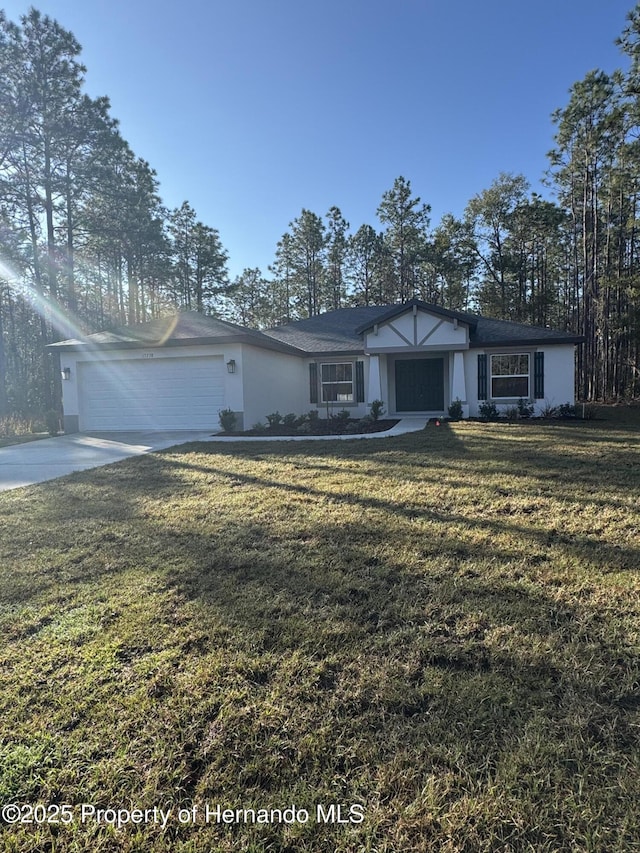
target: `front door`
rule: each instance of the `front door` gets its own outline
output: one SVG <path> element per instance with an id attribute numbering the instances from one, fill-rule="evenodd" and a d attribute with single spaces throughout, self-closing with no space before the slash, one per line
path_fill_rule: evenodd
<path id="1" fill-rule="evenodd" d="M 427 359 L 417 359 L 395 360 L 396 412 L 444 411 L 444 358 L 429 358 Z"/>

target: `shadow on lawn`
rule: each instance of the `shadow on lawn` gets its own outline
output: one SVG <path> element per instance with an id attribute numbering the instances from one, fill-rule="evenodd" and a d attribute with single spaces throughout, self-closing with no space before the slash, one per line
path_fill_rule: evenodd
<path id="1" fill-rule="evenodd" d="M 511 446 L 508 439 L 522 433 L 478 434 L 475 429 L 446 427 L 396 439 L 319 443 L 191 445 L 79 474 L 32 490 L 29 498 L 6 497 L 9 525 L 29 506 L 32 526 L 4 548 L 33 553 L 32 574 L 14 592 L 14 602 L 37 605 L 47 597 L 86 589 L 99 607 L 109 608 L 115 580 L 123 599 L 155 591 L 134 629 L 125 624 L 126 612 L 109 614 L 94 642 L 118 649 L 111 669 L 103 676 L 114 691 L 153 688 L 152 705 L 158 719 L 172 721 L 175 707 L 184 715 L 182 797 L 220 796 L 220 778 L 238 780 L 238 793 L 267 798 L 275 791 L 305 790 L 346 797 L 365 790 L 385 806 L 382 840 L 395 813 L 412 826 L 410 815 L 431 812 L 423 794 L 431 783 L 453 786 L 437 808 L 454 815 L 455 804 L 497 789 L 513 776 L 510 798 L 518 792 L 519 772 L 537 785 L 538 760 L 547 776 L 530 803 L 560 824 L 558 804 L 549 804 L 550 788 L 581 801 L 593 789 L 615 793 L 635 738 L 631 716 L 637 711 L 637 659 L 618 620 L 630 603 L 620 599 L 612 629 L 601 604 L 576 582 L 567 596 L 551 582 L 556 557 L 621 571 L 640 564 L 640 549 L 547 529 L 526 512 L 485 511 L 455 496 L 476 477 L 488 480 L 510 474 L 509 495 L 500 481 L 481 484 L 503 499 L 527 496 L 556 476 L 564 483 L 567 459 L 548 435 L 531 430 L 531 447 Z M 606 460 L 580 467 L 580 476 L 596 491 L 606 478 L 612 450 Z M 530 850 L 549 838 L 548 828 L 521 826 Z M 621 821 L 625 806 L 596 799 L 592 814 L 609 813 Z M 170 772 L 152 738 L 159 775 Z M 416 820 L 412 838 L 419 850 L 423 831 Z M 81 658 L 80 644 L 58 653 Z M 596 778 L 576 792 L 572 779 Z M 144 743 L 147 722 L 135 734 Z M 35 631 L 17 641 L 31 644 Z M 430 501 L 419 489 L 435 489 Z M 449 492 L 445 507 L 438 486 Z M 388 484 L 377 492 L 376 476 Z"/>
<path id="2" fill-rule="evenodd" d="M 604 542 L 596 535 L 584 535 L 566 534 L 554 527 L 546 528 L 521 522 L 519 518 L 526 518 L 530 510 L 527 506 L 521 514 L 516 506 L 481 518 L 470 518 L 467 513 L 446 511 L 435 505 L 426 508 L 409 498 L 403 503 L 389 501 L 351 491 L 324 489 L 280 481 L 276 479 L 210 465 L 202 465 L 172 458 L 168 464 L 169 472 L 181 468 L 211 475 L 228 481 L 234 487 L 240 484 L 250 487 L 274 489 L 279 494 L 301 495 L 310 498 L 323 500 L 332 505 L 350 505 L 360 509 L 378 510 L 409 521 L 426 520 L 440 524 L 449 529 L 456 526 L 463 527 L 470 525 L 487 534 L 507 533 L 528 541 L 538 549 L 559 543 L 566 552 L 600 566 L 607 571 L 635 569 L 640 563 L 640 548 Z M 425 473 L 411 477 L 416 482 L 439 482 L 435 475 L 429 476 Z M 548 485 L 550 471 L 538 474 L 539 481 Z M 517 496 L 518 488 L 516 483 L 505 496 Z M 465 549 L 456 546 L 453 553 L 465 553 Z M 507 559 L 515 556 L 503 551 L 500 556 Z M 531 474 L 525 474 L 526 482 L 531 483 Z M 489 544 L 489 555 L 497 556 Z M 476 544 L 473 551 L 476 555 L 480 554 Z M 461 479 L 457 481 L 461 486 L 465 481 Z M 447 554 L 446 546 L 441 553 Z"/>

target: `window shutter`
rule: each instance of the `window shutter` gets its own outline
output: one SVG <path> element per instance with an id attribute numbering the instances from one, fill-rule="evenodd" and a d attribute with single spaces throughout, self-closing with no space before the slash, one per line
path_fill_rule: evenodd
<path id="1" fill-rule="evenodd" d="M 486 354 L 478 354 L 478 400 L 487 400 L 487 358 Z"/>
<path id="2" fill-rule="evenodd" d="M 544 391 L 544 352 L 536 352 L 534 356 L 534 395 L 535 399 L 544 399 L 545 394 Z"/>
<path id="3" fill-rule="evenodd" d="M 365 401 L 364 372 L 364 363 L 361 361 L 357 361 L 355 365 L 356 402 L 360 403 Z"/>
<path id="4" fill-rule="evenodd" d="M 314 404 L 318 404 L 318 372 L 316 363 L 310 363 L 309 366 L 310 398 L 310 402 Z"/>

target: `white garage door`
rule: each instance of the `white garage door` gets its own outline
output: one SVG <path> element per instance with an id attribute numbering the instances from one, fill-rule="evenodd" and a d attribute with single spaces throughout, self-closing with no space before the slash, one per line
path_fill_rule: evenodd
<path id="1" fill-rule="evenodd" d="M 218 427 L 218 411 L 225 407 L 223 358 L 220 356 L 124 360 L 79 363 L 78 368 L 80 429 L 84 431 L 162 430 L 184 429 L 188 430 L 213 429 Z"/>

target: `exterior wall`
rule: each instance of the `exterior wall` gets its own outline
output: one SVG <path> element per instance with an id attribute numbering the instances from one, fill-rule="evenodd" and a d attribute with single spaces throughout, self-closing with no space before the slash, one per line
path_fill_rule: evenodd
<path id="1" fill-rule="evenodd" d="M 479 416 L 479 408 L 483 401 L 478 401 L 478 378 L 477 355 L 484 352 L 489 356 L 493 353 L 524 352 L 530 353 L 530 395 L 528 399 L 534 406 L 534 414 L 538 415 L 548 406 L 556 406 L 568 402 L 575 403 L 575 346 L 572 344 L 534 347 L 508 347 L 485 349 L 475 349 L 465 352 L 465 377 L 470 417 Z M 534 352 L 544 352 L 544 399 L 535 400 L 533 396 L 534 390 L 533 386 Z M 500 412 L 514 405 L 514 401 L 505 401 L 497 399 L 493 400 Z M 489 401 L 491 401 L 490 388 L 488 388 Z"/>
<path id="2" fill-rule="evenodd" d="M 380 392 L 372 391 L 370 379 L 371 379 L 370 361 L 367 356 L 341 355 L 334 355 L 328 352 L 327 355 L 306 359 L 304 369 L 305 375 L 304 400 L 300 413 L 305 413 L 312 409 L 317 409 L 320 418 L 326 418 L 342 410 L 347 410 L 352 418 L 361 418 L 369 413 L 371 402 L 375 399 L 380 399 Z M 354 365 L 354 402 L 343 401 L 326 403 L 322 402 L 320 378 L 318 384 L 318 403 L 310 403 L 309 364 L 316 363 L 318 367 L 318 377 L 321 376 L 321 364 L 342 363 L 350 363 Z M 364 389 L 365 401 L 360 403 L 356 401 L 355 372 L 355 364 L 358 360 L 364 363 Z"/>
<path id="3" fill-rule="evenodd" d="M 477 417 L 479 404 L 478 395 L 478 382 L 477 355 L 481 350 L 469 350 L 464 353 L 464 371 L 467 399 L 469 417 Z"/>
<path id="4" fill-rule="evenodd" d="M 560 345 L 552 347 L 540 347 L 538 351 L 544 351 L 545 375 L 545 382 L 544 386 L 545 396 L 543 400 L 536 401 L 536 408 L 538 412 L 547 405 L 557 406 L 567 402 L 573 405 L 575 401 L 575 345 Z"/>
<path id="5" fill-rule="evenodd" d="M 457 351 L 449 353 L 449 399 L 444 401 L 447 409 L 454 401 L 459 400 L 462 405 L 462 413 L 464 418 L 469 417 L 468 390 L 465 368 L 465 357 L 468 353 L 468 351 Z"/>
<path id="6" fill-rule="evenodd" d="M 248 429 L 258 422 L 266 423 L 266 415 L 277 411 L 283 415 L 292 412 L 298 415 L 308 411 L 311 407 L 308 401 L 308 390 L 309 386 L 308 369 L 303 358 L 245 345 L 243 349 L 241 368 L 229 379 L 234 380 L 238 390 L 243 396 L 244 428 Z"/>

